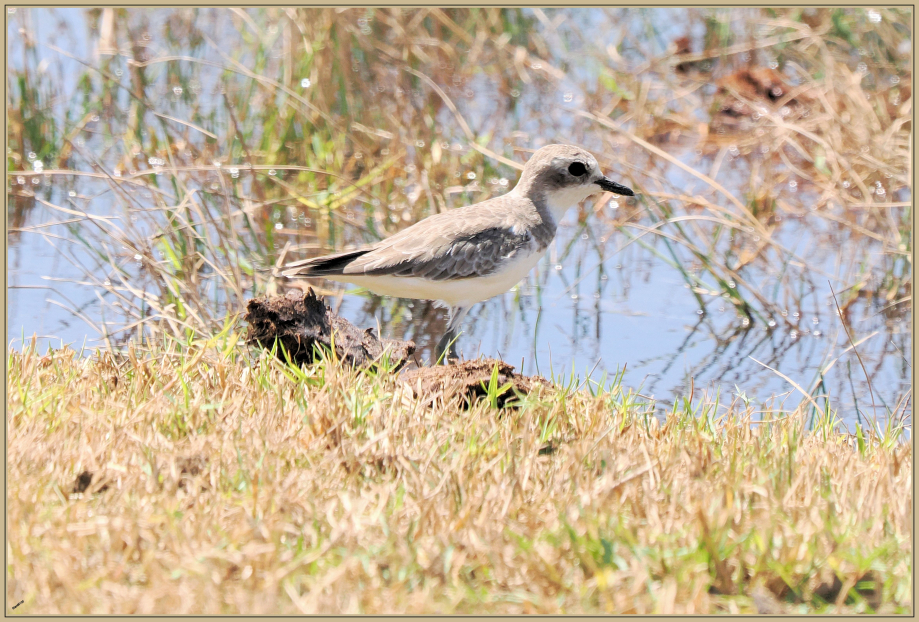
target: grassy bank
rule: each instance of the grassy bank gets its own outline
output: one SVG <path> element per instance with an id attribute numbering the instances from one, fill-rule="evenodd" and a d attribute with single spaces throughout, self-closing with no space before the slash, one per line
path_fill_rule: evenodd
<path id="1" fill-rule="evenodd" d="M 911 449 L 893 431 L 845 433 L 830 415 L 805 424 L 807 404 L 792 413 L 749 406 L 739 398 L 692 395 L 661 423 L 650 414 L 653 404 L 615 382 L 559 381 L 551 388 L 527 397 L 520 409 L 497 411 L 483 400 L 466 412 L 453 400 L 430 407 L 409 397 L 391 372 L 361 373 L 328 362 L 301 371 L 268 358 L 248 359 L 231 335 L 204 344 L 170 345 L 82 359 L 72 349 L 8 354 L 8 603 L 24 602 L 15 613 L 431 613 L 910 612 Z"/>

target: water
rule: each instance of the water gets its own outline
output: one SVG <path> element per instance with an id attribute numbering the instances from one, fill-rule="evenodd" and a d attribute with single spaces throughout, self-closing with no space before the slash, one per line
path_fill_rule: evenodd
<path id="1" fill-rule="evenodd" d="M 853 207 L 831 202 L 814 211 L 822 192 L 793 170 L 807 164 L 760 153 L 756 134 L 701 141 L 696 126 L 710 123 L 714 87 L 704 79 L 679 86 L 698 100 L 674 97 L 678 81 L 647 59 L 663 59 L 672 39 L 687 33 L 698 49 L 708 29 L 707 14 L 685 10 L 524 10 L 547 47 L 515 58 L 518 40 L 470 59 L 476 50 L 429 68 L 470 129 L 490 150 L 522 163 L 525 151 L 550 142 L 576 142 L 597 153 L 609 176 L 628 185 L 637 182 L 650 199 L 585 204 L 569 212 L 545 258 L 519 287 L 472 309 L 457 347 L 466 356 L 499 356 L 529 373 L 613 375 L 624 368 L 623 383 L 657 399 L 664 410 L 678 397 L 706 390 L 728 404 L 742 393 L 764 404 L 772 397 L 791 408 L 803 399 L 788 379 L 816 395 L 826 394 L 847 423 L 900 407 L 911 389 L 911 305 L 907 299 L 912 265 L 899 269 L 882 242 L 886 226 Z M 225 187 L 234 189 L 225 201 L 258 225 L 249 242 L 262 253 L 239 252 L 233 261 L 252 261 L 256 269 L 245 295 L 289 287 L 263 276 L 289 241 L 287 260 L 374 239 L 373 233 L 411 224 L 437 207 L 450 208 L 506 192 L 516 180 L 516 170 L 492 160 L 477 162 L 456 114 L 420 82 L 399 94 L 399 74 L 354 51 L 356 70 L 332 76 L 311 66 L 285 73 L 292 93 L 320 102 L 328 84 L 351 84 L 349 106 L 362 110 L 354 136 L 371 142 L 311 164 L 294 147 L 306 143 L 317 156 L 325 149 L 315 136 L 270 145 L 271 131 L 257 114 L 285 103 L 289 92 L 270 99 L 237 74 L 229 83 L 210 65 L 151 63 L 145 91 L 159 117 L 146 110 L 135 141 L 123 129 L 132 122 L 131 64 L 116 56 L 107 68 L 126 88 L 112 89 L 112 108 L 94 113 L 98 94 L 76 99 L 87 66 L 100 65 L 95 13 L 78 9 L 20 9 L 8 26 L 11 70 L 54 77 L 51 109 L 68 132 L 85 117 L 84 130 L 75 133 L 72 168 L 131 177 L 131 171 L 153 170 L 139 185 L 111 184 L 107 178 L 58 174 L 51 159 L 43 163 L 44 175 L 11 179 L 7 326 L 11 340 L 37 333 L 44 343 L 99 346 L 102 321 L 128 328 L 150 311 L 88 282 L 126 283 L 137 291 L 157 292 L 144 277 L 144 260 L 168 261 L 155 238 L 160 221 L 149 210 L 179 205 L 185 196 L 169 175 L 174 157 L 193 164 L 181 183 L 197 189 L 202 208 L 218 210 Z M 253 27 L 228 10 L 132 10 L 118 34 L 122 47 L 130 34 L 146 60 L 182 55 L 227 67 L 234 52 L 243 67 L 279 65 L 284 58 L 285 19 L 271 12 L 249 11 Z M 426 302 L 389 300 L 339 291 L 339 312 L 361 326 L 381 325 L 383 335 L 416 340 L 425 358 L 445 327 L 445 313 Z M 391 176 L 343 204 L 330 222 L 308 204 L 329 200 L 329 193 L 302 182 L 290 165 L 313 166 L 349 176 L 398 153 Z M 761 247 L 760 231 L 718 228 L 737 207 L 677 162 L 714 178 L 749 208 L 749 179 L 781 176 L 762 217 L 775 244 Z M 640 147 L 621 132 L 583 116 L 601 112 L 615 86 L 628 114 L 604 113 L 621 130 L 634 133 L 669 116 L 680 121 L 654 138 L 669 160 Z M 891 215 L 907 209 L 912 195 L 897 174 L 878 182 L 875 199 L 888 202 Z M 858 289 L 873 290 L 899 270 L 908 287 L 890 298 L 858 296 L 845 307 L 850 337 L 835 311 Z M 752 322 L 726 296 L 733 295 L 714 279 L 706 263 L 741 265 L 733 288 L 752 308 Z M 145 244 L 137 253 L 86 222 L 71 222 L 83 212 L 110 220 Z M 206 264 L 198 268 L 217 315 L 242 306 L 219 291 L 219 280 Z M 264 170 L 253 176 L 233 124 L 241 124 L 251 159 Z M 737 10 L 731 19 L 742 26 L 764 18 L 754 10 Z M 189 23 L 222 46 L 219 51 L 198 39 Z M 93 255 L 104 241 L 115 262 L 108 263 Z M 251 43 L 255 26 L 265 46 L 255 49 Z M 26 47 L 20 29 L 40 45 Z M 34 164 L 22 161 L 13 170 L 34 170 Z M 358 98 L 369 83 L 374 97 Z M 838 222 L 857 222 L 866 234 Z M 249 96 L 257 107 L 243 114 Z M 386 144 L 374 154 L 374 139 Z M 60 129 L 52 152 L 61 148 Z M 555 70 L 558 79 L 539 78 Z"/>
<path id="2" fill-rule="evenodd" d="M 555 241 L 558 249 L 574 238 L 582 256 L 563 263 L 558 271 L 550 253 L 517 290 L 474 307 L 457 347 L 465 356 L 496 355 L 515 364 L 523 360 L 523 371 L 545 375 L 592 372 L 597 379 L 605 371 L 611 376 L 625 367 L 624 383 L 669 405 L 676 396 L 687 396 L 694 385 L 697 391 L 720 392 L 725 403 L 741 391 L 762 401 L 773 395 L 786 395 L 786 406 L 802 399 L 789 382 L 759 363 L 779 370 L 810 391 L 819 380 L 818 372 L 850 345 L 833 307 L 816 305 L 788 309 L 794 325 L 779 316 L 774 327 L 757 323 L 748 329 L 730 306 L 714 298 L 701 316 L 696 299 L 680 277 L 629 249 L 605 259 L 606 274 L 600 275 L 595 258 L 587 259 L 588 250 L 570 216 Z M 887 319 L 876 309 L 867 309 L 857 324 L 855 340 L 874 334 L 857 349 L 871 374 L 876 398 L 892 408 L 897 395 L 909 391 L 911 370 L 909 314 Z M 345 295 L 340 312 L 361 325 L 374 326 L 379 322 L 400 338 L 411 338 L 430 348 L 439 336 L 446 316 L 418 301 L 396 313 L 380 309 L 381 301 Z M 858 397 L 862 409 L 869 393 L 860 365 L 852 355 L 841 358 L 825 379 L 825 390 L 832 396 Z M 815 300 L 832 301 L 828 283 L 814 290 Z M 610 233 L 610 245 L 622 245 L 622 236 Z"/>

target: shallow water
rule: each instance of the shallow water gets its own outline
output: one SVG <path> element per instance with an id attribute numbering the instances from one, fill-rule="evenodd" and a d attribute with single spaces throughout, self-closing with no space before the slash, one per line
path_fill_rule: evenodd
<path id="1" fill-rule="evenodd" d="M 472 308 L 457 346 L 464 356 L 498 355 L 528 373 L 613 375 L 624 369 L 623 384 L 655 398 L 664 409 L 678 397 L 705 390 L 727 403 L 742 396 L 763 404 L 773 397 L 790 408 L 804 399 L 788 379 L 815 394 L 827 394 L 846 423 L 897 408 L 911 389 L 911 304 L 861 297 L 847 308 L 851 339 L 836 314 L 836 298 L 855 282 L 861 263 L 882 278 L 879 244 L 808 210 L 815 192 L 793 175 L 779 186 L 772 239 L 795 257 L 768 249 L 743 270 L 746 286 L 735 284 L 759 311 L 751 323 L 738 313 L 692 254 L 661 236 L 645 233 L 661 219 L 646 200 L 618 198 L 598 206 L 590 201 L 568 213 L 555 242 L 537 268 L 515 290 Z M 500 74 L 469 69 L 467 87 L 452 90 L 458 110 L 476 135 L 489 134 L 488 147 L 508 157 L 503 144 L 532 149 L 549 142 L 578 142 L 608 162 L 607 175 L 630 186 L 636 181 L 655 202 L 680 192 L 726 206 L 730 202 L 681 168 L 638 148 L 622 137 L 578 114 L 594 104 L 608 46 L 622 42 L 624 30 L 646 33 L 620 46 L 624 63 L 664 54 L 668 42 L 682 33 L 700 40 L 706 33 L 698 20 L 680 30 L 686 11 L 657 9 L 651 12 L 621 10 L 545 11 L 535 23 L 550 44 L 546 59 L 569 70 L 558 82 L 523 81 L 507 96 Z M 60 175 L 16 179 L 12 173 L 10 214 L 18 228 L 49 225 L 9 236 L 8 329 L 11 340 L 36 333 L 51 344 L 99 345 L 98 327 L 103 320 L 127 324 L 86 284 L 79 263 L 94 269 L 86 250 L 73 242 L 77 230 L 62 222 L 67 216 L 45 204 L 68 206 L 99 216 L 134 219 L 98 179 Z M 23 56 L 16 42 L 27 12 L 30 35 L 83 59 L 92 59 L 97 37 L 84 10 L 20 10 L 20 21 L 10 20 L 11 68 L 36 67 L 45 60 L 62 93 L 71 93 L 84 66 L 45 46 Z M 416 340 L 425 358 L 443 330 L 446 313 L 425 302 L 383 300 L 363 294 L 342 293 L 336 302 L 342 314 L 359 325 L 380 325 L 384 335 Z M 695 139 L 677 137 L 660 147 L 677 161 L 709 174 L 739 197 L 761 163 L 755 149 L 743 151 L 730 144 L 705 147 Z M 279 238 L 271 246 L 276 254 L 287 240 L 295 245 L 287 260 L 303 255 L 306 244 L 337 248 L 367 240 L 364 228 L 341 222 L 330 243 L 315 227 L 320 215 L 298 204 L 280 203 L 288 209 L 275 211 Z M 700 228 L 696 239 L 722 254 L 757 246 L 753 232 L 716 233 L 686 201 L 671 200 L 672 215 Z M 495 173 L 458 177 L 459 192 L 444 193 L 449 208 L 505 192 L 517 177 L 512 168 L 498 164 Z M 171 92 L 165 74 L 150 83 L 150 96 L 167 98 L 163 109 L 174 118 L 190 118 L 193 108 L 221 109 L 222 99 L 208 94 L 213 75 L 201 70 L 201 94 L 190 104 Z M 430 212 L 420 168 L 410 163 L 392 200 L 407 202 L 401 220 L 414 221 Z M 158 34 L 180 11 L 162 10 L 145 13 L 154 46 L 150 55 L 183 54 L 182 39 L 167 41 Z M 198 14 L 198 27 L 223 36 L 229 51 L 246 47 L 227 15 L 215 10 Z M 450 108 L 439 106 L 434 120 L 438 138 L 472 156 Z M 83 147 L 106 158 L 104 130 L 79 136 Z M 907 186 L 890 181 L 891 209 L 902 209 L 912 200 Z M 406 161 L 418 161 L 432 146 L 405 134 Z M 692 121 L 708 122 L 711 112 L 700 106 L 685 113 Z M 374 207 L 364 200 L 340 208 L 353 215 Z M 841 206 L 826 209 L 836 218 L 852 218 Z M 645 95 L 650 102 L 667 94 L 650 88 Z M 693 86 L 707 98 L 714 90 L 709 84 Z M 130 252 L 122 265 L 137 273 Z M 297 182 L 279 169 L 273 176 Z M 860 361 L 848 347 L 855 340 Z M 669 224 L 659 230 L 676 235 Z"/>
<path id="2" fill-rule="evenodd" d="M 762 365 L 769 365 L 810 390 L 819 380 L 818 373 L 850 344 L 833 306 L 815 304 L 788 310 L 794 325 L 779 317 L 774 328 L 757 324 L 746 328 L 731 307 L 714 298 L 704 314 L 699 314 L 699 305 L 680 275 L 664 269 L 639 253 L 621 252 L 605 259 L 607 274 L 598 274 L 596 257 L 591 258 L 578 226 L 569 219 L 555 240 L 558 249 L 573 238 L 578 242 L 570 261 L 554 264 L 550 252 L 517 290 L 472 308 L 457 346 L 463 356 L 498 355 L 526 372 L 567 376 L 572 370 L 582 377 L 589 371 L 596 380 L 605 372 L 611 377 L 624 368 L 623 383 L 667 405 L 694 389 L 720 393 L 727 403 L 739 392 L 759 400 L 778 394 L 789 406 L 802 398 L 790 383 Z M 909 314 L 887 319 L 878 310 L 865 306 L 857 320 L 855 340 L 874 334 L 857 349 L 871 375 L 875 397 L 891 406 L 897 396 L 909 390 L 911 369 Z M 425 302 L 407 302 L 393 312 L 380 299 L 344 294 L 340 312 L 360 325 L 382 325 L 384 334 L 417 340 L 427 358 L 445 323 L 445 313 Z M 858 361 L 844 356 L 825 377 L 825 387 L 842 412 L 854 408 L 854 395 L 864 413 L 870 402 L 868 386 Z M 815 289 L 814 299 L 833 303 L 828 284 Z M 611 246 L 623 243 L 622 236 L 610 235 Z"/>

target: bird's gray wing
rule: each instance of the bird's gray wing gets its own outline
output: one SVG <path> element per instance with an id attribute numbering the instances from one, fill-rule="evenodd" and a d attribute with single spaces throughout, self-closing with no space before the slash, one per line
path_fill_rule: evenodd
<path id="1" fill-rule="evenodd" d="M 498 270 L 503 263 L 533 251 L 534 239 L 528 229 L 508 219 L 496 219 L 486 202 L 463 210 L 462 218 L 454 212 L 441 213 L 430 217 L 377 244 L 368 252 L 354 259 L 343 270 L 344 274 L 387 275 L 406 277 L 420 277 L 438 281 L 488 275 Z"/>

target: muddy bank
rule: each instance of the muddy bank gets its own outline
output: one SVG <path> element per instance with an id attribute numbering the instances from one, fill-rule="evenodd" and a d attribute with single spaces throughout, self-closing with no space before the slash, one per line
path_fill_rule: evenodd
<path id="1" fill-rule="evenodd" d="M 414 397 L 430 403 L 460 395 L 467 406 L 487 396 L 494 369 L 497 364 L 497 406 L 502 407 L 540 386 L 550 386 L 546 380 L 538 376 L 529 377 L 515 372 L 515 367 L 503 361 L 488 358 L 466 361 L 453 360 L 444 365 L 421 367 L 411 358 L 416 348 L 414 342 L 378 338 L 371 327 L 363 330 L 331 311 L 311 289 L 304 295 L 293 293 L 283 296 L 249 299 L 244 319 L 249 324 L 247 343 L 271 350 L 277 340 L 279 346 L 276 354 L 280 360 L 286 360 L 281 345 L 297 364 L 312 364 L 318 352 L 334 350 L 339 359 L 346 364 L 361 367 L 373 366 L 386 349 L 399 370 L 411 362 L 414 366 L 403 373 L 398 380 L 410 388 Z"/>

